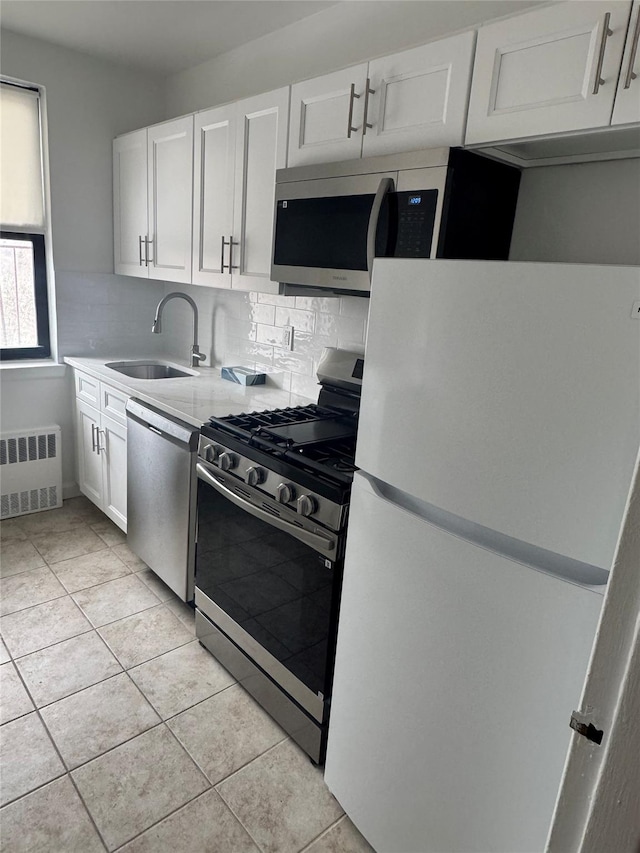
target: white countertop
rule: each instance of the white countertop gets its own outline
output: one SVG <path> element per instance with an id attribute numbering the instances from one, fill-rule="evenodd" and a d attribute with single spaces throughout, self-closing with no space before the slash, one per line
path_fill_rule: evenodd
<path id="1" fill-rule="evenodd" d="M 64 362 L 75 368 L 81 370 L 119 390 L 159 409 L 194 426 L 201 426 L 212 416 L 222 416 L 301 405 L 316 402 L 270 385 L 243 386 L 220 378 L 220 367 L 197 367 L 198 375 L 181 378 L 146 380 L 129 377 L 105 366 L 107 362 L 122 361 L 122 354 L 115 357 L 65 357 Z M 177 367 L 186 367 L 170 359 L 154 356 L 147 360 L 167 362 Z"/>

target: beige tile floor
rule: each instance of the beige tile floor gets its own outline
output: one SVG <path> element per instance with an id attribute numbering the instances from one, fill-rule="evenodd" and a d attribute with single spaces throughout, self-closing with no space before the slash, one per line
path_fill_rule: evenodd
<path id="1" fill-rule="evenodd" d="M 6 853 L 84 853 L 119 850 L 129 853 L 362 853 L 372 851 L 325 786 L 321 773 L 274 722 L 195 639 L 193 613 L 127 548 L 125 535 L 85 498 L 74 498 L 59 509 L 1 522 L 0 602 L 0 849 Z"/>

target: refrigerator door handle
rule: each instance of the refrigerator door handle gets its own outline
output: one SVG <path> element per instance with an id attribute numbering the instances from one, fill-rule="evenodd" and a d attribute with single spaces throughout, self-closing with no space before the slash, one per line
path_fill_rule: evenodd
<path id="1" fill-rule="evenodd" d="M 519 563 L 565 581 L 604 593 L 610 572 L 600 567 L 582 562 L 514 538 L 465 519 L 429 503 L 420 500 L 362 471 L 358 471 L 354 476 L 369 492 L 375 494 L 378 498 L 396 506 L 453 535 Z"/>

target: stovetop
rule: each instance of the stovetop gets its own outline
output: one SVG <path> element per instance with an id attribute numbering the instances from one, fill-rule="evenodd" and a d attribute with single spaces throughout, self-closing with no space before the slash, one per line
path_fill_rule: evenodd
<path id="1" fill-rule="evenodd" d="M 296 471 L 305 472 L 311 484 L 316 477 L 323 483 L 334 483 L 343 489 L 350 486 L 353 478 L 357 424 L 357 414 L 314 404 L 303 406 L 210 419 L 201 430 L 202 435 L 226 445 L 231 449 L 285 474 L 290 466 Z"/>

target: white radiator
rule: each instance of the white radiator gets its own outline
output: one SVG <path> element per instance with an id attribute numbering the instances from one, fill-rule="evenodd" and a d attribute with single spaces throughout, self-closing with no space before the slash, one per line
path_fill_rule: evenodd
<path id="1" fill-rule="evenodd" d="M 0 518 L 3 519 L 62 506 L 61 427 L 55 426 L 46 427 L 0 435 Z"/>

